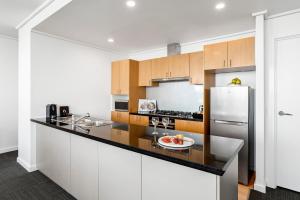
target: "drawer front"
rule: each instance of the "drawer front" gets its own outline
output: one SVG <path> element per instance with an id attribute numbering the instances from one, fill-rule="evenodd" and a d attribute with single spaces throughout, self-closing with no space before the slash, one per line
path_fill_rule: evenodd
<path id="1" fill-rule="evenodd" d="M 147 116 L 131 115 L 130 116 L 130 124 L 145 126 L 148 126 L 149 124 L 149 117 Z"/>
<path id="2" fill-rule="evenodd" d="M 175 130 L 190 132 L 199 133 L 204 134 L 204 124 L 205 123 L 196 121 L 180 120 L 175 120 Z"/>
<path id="3" fill-rule="evenodd" d="M 127 112 L 119 112 L 119 116 L 118 121 L 122 123 L 128 123 L 129 121 L 129 113 Z"/>
<path id="4" fill-rule="evenodd" d="M 111 114 L 111 120 L 117 122 L 118 120 L 118 112 L 114 111 L 112 111 Z"/>
<path id="5" fill-rule="evenodd" d="M 112 111 L 111 114 L 111 120 L 117 122 L 124 123 L 128 123 L 129 121 L 129 114 L 128 112 L 124 112 Z"/>

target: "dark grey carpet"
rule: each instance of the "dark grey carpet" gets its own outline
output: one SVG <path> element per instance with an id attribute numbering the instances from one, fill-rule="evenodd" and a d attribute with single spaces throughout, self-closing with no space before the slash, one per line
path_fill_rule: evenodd
<path id="1" fill-rule="evenodd" d="M 251 191 L 250 195 L 249 200 L 300 200 L 300 193 L 299 193 L 282 188 L 273 189 L 269 188 L 267 188 L 267 190 L 266 194 L 265 194 L 252 190 Z"/>
<path id="2" fill-rule="evenodd" d="M 24 169 L 16 162 L 17 156 L 17 151 L 4 154 L 0 154 L 0 200 L 75 200 L 75 198 L 73 197 L 52 181 L 38 171 L 29 173 Z"/>
<path id="3" fill-rule="evenodd" d="M 4 154 L 0 154 L 0 200 L 75 200 L 75 198 L 73 197 L 52 181 L 38 171 L 29 173 L 24 169 L 16 162 L 17 156 L 17 151 Z M 300 200 L 300 193 L 295 192 L 281 188 L 273 189 L 267 187 L 267 193 L 265 194 L 252 190 L 250 194 L 249 200 Z"/>

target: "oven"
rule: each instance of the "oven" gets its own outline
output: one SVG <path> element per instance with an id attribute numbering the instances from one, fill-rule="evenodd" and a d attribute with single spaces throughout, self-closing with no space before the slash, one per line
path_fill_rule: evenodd
<path id="1" fill-rule="evenodd" d="M 128 107 L 129 103 L 128 100 L 115 100 L 115 110 L 118 111 L 124 111 L 128 112 L 128 109 L 129 105 Z"/>

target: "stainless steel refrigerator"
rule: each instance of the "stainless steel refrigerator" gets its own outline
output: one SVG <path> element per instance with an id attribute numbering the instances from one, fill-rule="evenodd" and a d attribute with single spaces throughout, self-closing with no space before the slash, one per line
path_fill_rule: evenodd
<path id="1" fill-rule="evenodd" d="M 210 95 L 211 106 L 210 121 L 210 131 L 211 135 L 215 135 L 220 136 L 240 139 L 244 139 L 244 145 L 242 149 L 239 154 L 239 182 L 243 184 L 247 185 L 249 181 L 249 168 L 254 168 L 254 100 L 254 92 L 251 88 L 242 86 L 232 86 L 230 87 L 215 87 L 211 88 Z"/>

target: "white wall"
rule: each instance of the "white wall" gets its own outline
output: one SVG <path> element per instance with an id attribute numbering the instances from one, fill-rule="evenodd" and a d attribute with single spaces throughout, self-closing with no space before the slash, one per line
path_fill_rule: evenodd
<path id="1" fill-rule="evenodd" d="M 0 153 L 2 153 L 13 150 L 17 150 L 17 143 L 18 127 L 17 129 L 18 121 L 17 113 L 18 103 L 18 47 L 17 40 L 15 39 L 3 36 L 0 35 L 0 91 L 1 95 L 0 100 L 0 109 L 1 113 L 0 118 Z"/>
<path id="2" fill-rule="evenodd" d="M 32 37 L 32 117 L 45 116 L 45 106 L 50 103 L 61 105 L 69 105 L 72 113 L 81 114 L 89 112 L 94 116 L 107 119 L 110 119 L 111 101 L 111 97 L 110 93 L 111 85 L 111 62 L 114 58 L 113 54 L 104 52 L 98 49 L 84 46 L 74 43 L 50 37 L 33 32 Z"/>
<path id="3" fill-rule="evenodd" d="M 256 88 L 256 80 L 255 82 L 256 72 L 254 71 L 250 71 L 248 72 L 244 72 L 226 73 L 216 74 L 216 86 L 225 86 L 232 82 L 231 81 L 231 80 L 237 77 L 241 79 L 242 83 L 242 85 L 249 86 L 254 89 Z"/>
<path id="4" fill-rule="evenodd" d="M 150 87 L 146 89 L 147 99 L 153 99 L 157 100 L 159 110 L 172 110 L 188 112 L 195 112 L 199 110 L 199 106 L 203 104 L 203 85 L 193 85 L 186 81 L 181 82 L 174 82 L 160 83 L 158 87 Z"/>

